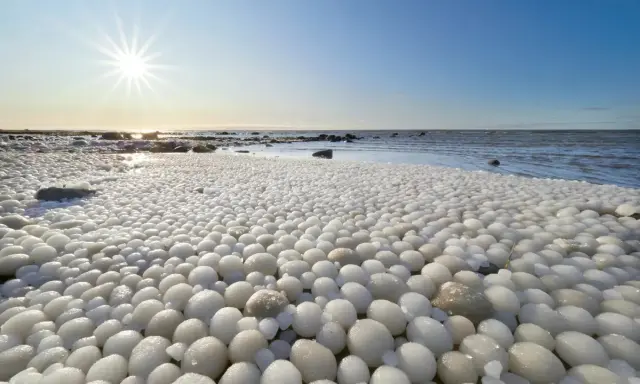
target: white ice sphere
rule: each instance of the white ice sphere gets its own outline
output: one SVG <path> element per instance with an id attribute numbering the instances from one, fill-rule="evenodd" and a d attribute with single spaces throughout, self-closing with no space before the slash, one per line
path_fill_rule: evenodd
<path id="1" fill-rule="evenodd" d="M 279 324 L 277 320 L 273 318 L 265 318 L 260 321 L 258 327 L 259 330 L 267 340 L 273 339 L 277 333 L 279 329 Z"/>
<path id="2" fill-rule="evenodd" d="M 16 314 L 5 321 L 0 328 L 0 332 L 3 334 L 12 334 L 21 338 L 25 338 L 33 325 L 40 322 L 48 320 L 46 316 L 41 310 L 34 309 L 32 310 L 27 310 Z"/>
<path id="3" fill-rule="evenodd" d="M 489 362 L 494 360 L 500 362 L 504 368 L 507 366 L 509 361 L 509 357 L 506 350 L 501 347 L 495 340 L 488 336 L 480 334 L 474 334 L 465 338 L 460 345 L 459 351 L 471 357 L 478 373 L 481 374 L 484 372 L 484 366 Z"/>
<path id="4" fill-rule="evenodd" d="M 355 264 L 359 265 L 361 263 L 361 259 L 359 255 L 351 249 L 345 248 L 335 248 L 327 254 L 327 259 L 332 262 L 336 262 L 340 264 L 340 265 Z"/>
<path id="5" fill-rule="evenodd" d="M 438 359 L 437 366 L 437 374 L 439 379 L 446 384 L 469 383 L 476 383 L 479 376 L 473 364 L 471 357 L 457 351 L 451 351 L 444 354 Z"/>
<path id="6" fill-rule="evenodd" d="M 260 384 L 261 373 L 259 368 L 254 364 L 246 362 L 239 362 L 241 363 L 236 363 L 228 367 L 218 382 L 218 384 L 234 384 L 238 383 L 255 384 Z"/>
<path id="7" fill-rule="evenodd" d="M 358 320 L 348 331 L 347 340 L 347 345 L 350 353 L 360 358 L 366 362 L 369 367 L 376 367 L 382 364 L 382 356 L 385 351 L 393 349 L 394 345 L 394 341 L 392 335 L 382 323 L 369 319 Z"/>
<path id="8" fill-rule="evenodd" d="M 348 282 L 353 282 L 358 283 L 362 285 L 366 285 L 369 281 L 369 274 L 361 267 L 357 265 L 350 264 L 341 267 L 336 278 L 336 281 L 342 281 L 342 284 L 338 284 L 341 286 Z"/>
<path id="9" fill-rule="evenodd" d="M 517 313 L 520 309 L 520 302 L 516 294 L 511 290 L 505 287 L 497 285 L 493 285 L 486 289 L 484 293 L 486 297 L 491 303 L 496 311 L 500 311 L 512 313 Z"/>
<path id="10" fill-rule="evenodd" d="M 171 341 L 159 336 L 150 336 L 145 338 L 136 345 L 131 352 L 131 356 L 129 360 L 128 370 L 131 375 L 146 377 L 158 366 L 162 364 L 170 361 L 170 357 L 166 352 L 167 347 L 171 345 Z"/>
<path id="11" fill-rule="evenodd" d="M 255 292 L 255 291 L 251 284 L 245 281 L 238 281 L 228 286 L 224 293 L 224 297 L 226 305 L 230 307 L 234 307 L 239 309 L 243 309 L 249 299 Z"/>
<path id="12" fill-rule="evenodd" d="M 374 300 L 370 305 L 367 311 L 367 317 L 383 324 L 394 337 L 405 332 L 407 322 L 405 318 L 405 315 L 399 305 L 387 300 Z"/>
<path id="13" fill-rule="evenodd" d="M 621 335 L 615 334 L 610 334 L 598 338 L 598 342 L 604 347 L 610 358 L 615 359 L 621 359 L 626 361 L 637 370 L 640 370 L 640 345 L 632 340 Z"/>
<path id="14" fill-rule="evenodd" d="M 156 313 L 149 321 L 145 330 L 145 335 L 150 336 L 161 336 L 168 339 L 172 339 L 174 332 L 178 325 L 182 323 L 185 319 L 183 313 L 174 309 L 165 309 Z"/>
<path id="15" fill-rule="evenodd" d="M 111 354 L 118 354 L 128 359 L 129 359 L 133 350 L 144 338 L 140 333 L 132 330 L 125 330 L 114 335 L 107 339 L 102 350 L 105 357 Z"/>
<path id="16" fill-rule="evenodd" d="M 74 350 L 68 357 L 64 363 L 68 367 L 78 368 L 79 369 L 86 374 L 89 370 L 96 362 L 102 358 L 102 354 L 99 348 L 92 346 L 87 346 Z"/>
<path id="17" fill-rule="evenodd" d="M 218 281 L 218 277 L 217 273 L 214 268 L 204 265 L 206 266 L 197 266 L 189 273 L 188 278 L 188 283 L 193 286 L 200 285 L 204 287 L 208 287 Z"/>
<path id="18" fill-rule="evenodd" d="M 517 342 L 529 342 L 537 344 L 551 351 L 555 350 L 556 341 L 549 331 L 535 324 L 529 323 L 523 323 L 517 327 L 514 333 L 514 340 Z"/>
<path id="19" fill-rule="evenodd" d="M 356 283 L 349 282 L 345 284 L 341 287 L 340 292 L 344 298 L 352 303 L 356 310 L 357 314 L 365 314 L 370 304 L 373 300 L 373 297 L 371 293 L 366 287 Z"/>
<path id="20" fill-rule="evenodd" d="M 477 333 L 473 322 L 465 317 L 457 315 L 455 315 L 448 318 L 443 324 L 451 336 L 453 341 L 454 345 L 459 345 L 465 337 Z"/>
<path id="21" fill-rule="evenodd" d="M 424 345 L 438 357 L 444 353 L 453 350 L 453 341 L 451 336 L 444 326 L 438 321 L 428 317 L 417 317 L 408 324 L 406 331 L 408 341 L 415 342 Z"/>
<path id="22" fill-rule="evenodd" d="M 524 323 L 533 323 L 549 331 L 553 335 L 566 330 L 567 322 L 557 311 L 552 309 L 545 304 L 530 304 L 532 303 L 523 305 L 518 314 L 518 318 L 521 324 Z"/>
<path id="23" fill-rule="evenodd" d="M 503 323 L 495 319 L 487 319 L 478 324 L 477 329 L 477 333 L 486 335 L 497 341 L 500 346 L 507 349 L 514 343 L 514 337 L 509 328 Z"/>
<path id="24" fill-rule="evenodd" d="M 147 379 L 147 384 L 170 384 L 174 382 L 177 378 L 181 376 L 180 368 L 173 364 L 169 363 L 164 363 L 154 369 L 149 375 Z"/>
<path id="25" fill-rule="evenodd" d="M 148 324 L 155 314 L 165 309 L 165 305 L 158 300 L 145 300 L 145 301 L 136 306 L 132 314 L 132 324 L 134 324 L 142 329 L 146 328 Z M 176 308 L 171 309 L 181 310 L 182 309 Z"/>
<path id="26" fill-rule="evenodd" d="M 431 380 L 435 377 L 437 367 L 436 360 L 432 352 L 426 347 L 420 344 L 411 342 L 407 342 L 398 347 L 395 352 L 397 359 L 397 367 L 407 374 L 412 383 L 416 383 L 427 382 Z"/>
<path id="27" fill-rule="evenodd" d="M 73 319 L 66 322 L 59 327 L 57 333 L 63 340 L 65 348 L 70 349 L 76 341 L 85 337 L 92 336 L 95 329 L 93 322 L 89 319 L 85 317 L 79 317 L 74 319 Z"/>
<path id="28" fill-rule="evenodd" d="M 208 336 L 208 327 L 205 323 L 198 319 L 188 319 L 177 326 L 174 332 L 172 340 L 173 343 L 183 343 L 189 345 L 200 338 Z"/>
<path id="29" fill-rule="evenodd" d="M 336 299 L 328 302 L 323 309 L 324 315 L 328 315 L 330 321 L 334 321 L 338 323 L 347 331 L 357 320 L 357 314 L 355 306 L 349 301 L 344 299 Z"/>
<path id="30" fill-rule="evenodd" d="M 287 360 L 275 360 L 263 373 L 259 384 L 302 384 L 302 375 L 296 366 Z"/>
<path id="31" fill-rule="evenodd" d="M 384 384 L 388 383 L 403 384 L 410 384 L 411 382 L 409 378 L 406 373 L 399 369 L 391 366 L 384 365 L 379 367 L 375 370 L 371 376 L 370 384 Z"/>
<path id="32" fill-rule="evenodd" d="M 44 372 L 42 379 L 43 380 L 37 383 L 42 384 L 55 384 L 59 383 L 72 384 L 80 384 L 85 383 L 85 374 L 80 370 L 76 368 L 68 367 L 62 367 L 50 373 Z"/>
<path id="33" fill-rule="evenodd" d="M 421 274 L 426 276 L 430 278 L 437 286 L 439 286 L 453 279 L 453 276 L 451 272 L 445 265 L 438 263 L 429 263 L 421 270 Z"/>
<path id="34" fill-rule="evenodd" d="M 97 361 L 91 366 L 86 375 L 87 382 L 98 380 L 103 380 L 108 382 L 117 383 L 121 382 L 127 375 L 128 363 L 126 359 L 119 355 L 115 354 L 113 355 L 107 356 Z"/>
<path id="35" fill-rule="evenodd" d="M 179 243 L 172 246 L 169 250 L 169 257 L 177 257 L 183 260 L 190 256 L 194 255 L 194 249 L 192 245 L 188 243 Z"/>
<path id="36" fill-rule="evenodd" d="M 360 358 L 350 354 L 342 359 L 339 364 L 337 374 L 337 382 L 340 384 L 351 384 L 368 383 L 370 378 L 369 366 Z"/>
<path id="37" fill-rule="evenodd" d="M 607 312 L 597 315 L 595 319 L 598 325 L 597 334 L 598 336 L 602 336 L 610 334 L 620 334 L 629 338 L 637 342 L 640 341 L 640 325 L 629 317 L 616 313 Z"/>
<path id="38" fill-rule="evenodd" d="M 600 366 L 587 364 L 572 368 L 572 369 L 567 372 L 568 377 L 575 379 L 579 383 L 589 384 L 612 383 L 626 383 L 629 382 L 608 369 Z"/>
<path id="39" fill-rule="evenodd" d="M 318 304 L 310 302 L 305 302 L 298 305 L 294 314 L 292 326 L 294 331 L 299 335 L 303 337 L 312 337 L 319 331 L 322 326 L 322 310 Z"/>
<path id="40" fill-rule="evenodd" d="M 212 317 L 210 325 L 210 335 L 218 339 L 228 345 L 237 333 L 237 324 L 239 320 L 243 318 L 242 313 L 236 308 L 230 307 L 226 307 L 221 309 Z"/>
<path id="41" fill-rule="evenodd" d="M 501 362 L 497 361 L 494 360 L 487 363 L 484 367 L 484 371 L 485 375 L 496 379 L 499 379 L 502 373 L 503 369 Z"/>
<path id="42" fill-rule="evenodd" d="M 397 303 L 400 307 L 407 321 L 410 321 L 417 317 L 424 316 L 430 316 L 432 311 L 432 307 L 429 299 L 422 294 L 414 292 L 407 292 L 401 296 Z"/>
<path id="43" fill-rule="evenodd" d="M 574 331 L 567 331 L 556 335 L 556 345 L 555 349 L 558 356 L 570 366 L 574 367 L 585 364 L 592 364 L 606 367 L 609 360 L 607 353 L 602 345 L 590 336 Z"/>
<path id="44" fill-rule="evenodd" d="M 537 384 L 558 382 L 566 373 L 565 369 L 559 358 L 554 355 L 551 351 L 537 344 L 529 342 L 518 342 L 511 346 L 509 350 L 509 371 L 518 375 L 528 380 L 532 383 Z"/>
<path id="45" fill-rule="evenodd" d="M 233 339 L 229 345 L 229 360 L 234 363 L 243 361 L 254 362 L 255 355 L 258 350 L 269 347 L 267 341 L 260 331 L 254 330 L 246 330 L 238 333 Z"/>
<path id="46" fill-rule="evenodd" d="M 244 317 L 238 321 L 237 326 L 237 331 L 239 332 L 247 330 L 258 330 L 259 326 L 259 322 L 257 318 L 253 317 Z"/>
<path id="47" fill-rule="evenodd" d="M 201 320 L 206 324 L 209 324 L 211 319 L 215 313 L 225 306 L 224 298 L 218 292 L 208 289 L 197 293 L 189 298 L 185 308 L 184 313 L 187 318 L 193 318 Z"/>
<path id="48" fill-rule="evenodd" d="M 191 344 L 184 354 L 181 363 L 182 372 L 189 373 L 195 373 L 203 375 L 215 380 L 223 373 L 227 366 L 228 362 L 228 354 L 227 347 L 221 341 L 214 337 L 204 337 Z"/>
<path id="49" fill-rule="evenodd" d="M 189 345 L 182 343 L 175 343 L 168 347 L 167 346 L 166 352 L 172 359 L 177 361 L 181 361 L 185 352 L 189 346 Z"/>
<path id="50" fill-rule="evenodd" d="M 175 380 L 172 384 L 215 384 L 215 382 L 210 378 L 206 376 L 200 374 L 189 372 L 190 373 L 185 373 Z M 135 383 L 138 384 L 144 384 L 142 383 Z"/>
<path id="51" fill-rule="evenodd" d="M 367 287 L 374 299 L 383 299 L 395 302 L 405 293 L 409 291 L 409 288 L 406 283 L 396 276 L 389 273 L 377 273 L 372 275 Z"/>
<path id="52" fill-rule="evenodd" d="M 27 365 L 28 368 L 32 367 L 36 369 L 37 371 L 42 372 L 52 364 L 57 363 L 63 363 L 67 359 L 69 352 L 65 348 L 61 347 L 53 347 L 37 353 L 29 362 Z"/>
<path id="53" fill-rule="evenodd" d="M 347 340 L 347 336 L 345 331 L 343 327 L 338 323 L 333 321 L 325 323 L 316 335 L 316 341 L 327 348 L 333 352 L 331 353 L 337 354 L 343 350 L 346 345 Z"/>
<path id="54" fill-rule="evenodd" d="M 315 341 L 300 339 L 293 344 L 291 351 L 290 360 L 300 372 L 304 381 L 308 383 L 318 380 L 324 379 L 333 380 L 336 378 L 337 370 L 337 362 L 335 357 L 331 351 Z"/>

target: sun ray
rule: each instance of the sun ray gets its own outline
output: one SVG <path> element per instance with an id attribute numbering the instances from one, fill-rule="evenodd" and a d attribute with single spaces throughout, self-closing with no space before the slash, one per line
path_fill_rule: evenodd
<path id="1" fill-rule="evenodd" d="M 127 55 L 131 54 L 131 52 L 127 39 L 125 31 L 124 32 L 123 22 L 119 15 L 117 13 L 115 14 L 117 29 L 118 29 L 118 33 L 120 37 L 121 48 L 124 52 Z"/>

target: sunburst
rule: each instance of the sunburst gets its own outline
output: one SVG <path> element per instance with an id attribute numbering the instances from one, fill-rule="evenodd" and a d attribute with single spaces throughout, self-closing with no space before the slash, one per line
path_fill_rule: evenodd
<path id="1" fill-rule="evenodd" d="M 122 20 L 116 16 L 116 21 L 119 38 L 118 42 L 106 33 L 102 32 L 103 37 L 107 44 L 103 45 L 96 43 L 92 45 L 108 58 L 100 61 L 110 67 L 103 77 L 112 78 L 115 82 L 111 90 L 112 91 L 122 85 L 126 86 L 127 97 L 131 95 L 131 91 L 134 86 L 140 96 L 144 87 L 153 93 L 154 91 L 151 81 L 161 82 L 162 80 L 156 72 L 170 67 L 155 62 L 161 55 L 159 51 L 150 52 L 156 37 L 155 33 L 139 45 L 139 27 L 134 24 L 131 38 L 128 37 L 124 30 Z"/>

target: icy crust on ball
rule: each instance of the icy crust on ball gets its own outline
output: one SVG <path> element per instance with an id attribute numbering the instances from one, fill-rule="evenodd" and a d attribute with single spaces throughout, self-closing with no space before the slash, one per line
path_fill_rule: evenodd
<path id="1" fill-rule="evenodd" d="M 530 179 L 425 166 L 369 164 L 331 161 L 256 158 L 226 154 L 133 155 L 103 155 L 92 153 L 24 153 L 0 151 L 0 210 L 0 381 L 14 383 L 208 384 L 257 383 L 265 384 L 456 383 L 639 383 L 640 360 L 640 221 L 626 214 L 640 203 L 640 190 L 557 180 Z M 97 191 L 89 196 L 60 202 L 39 202 L 34 196 L 39 187 L 63 183 Z"/>

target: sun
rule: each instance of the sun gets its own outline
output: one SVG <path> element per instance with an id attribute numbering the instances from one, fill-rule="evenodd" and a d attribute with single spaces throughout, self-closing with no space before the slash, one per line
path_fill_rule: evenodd
<path id="1" fill-rule="evenodd" d="M 137 79 L 146 76 L 148 72 L 148 69 L 146 64 L 142 57 L 134 54 L 127 54 L 129 55 L 124 55 L 118 60 L 118 64 L 122 74 L 128 78 Z"/>
<path id="2" fill-rule="evenodd" d="M 110 69 L 102 76 L 115 79 L 111 92 L 125 83 L 128 97 L 134 87 L 141 96 L 143 88 L 154 91 L 151 81 L 163 81 L 156 73 L 171 66 L 155 63 L 161 52 L 150 52 L 152 46 L 156 39 L 156 34 L 152 35 L 140 45 L 139 28 L 135 24 L 130 39 L 125 32 L 121 19 L 116 17 L 119 41 L 105 33 L 101 33 L 105 44 L 91 44 L 101 53 L 106 56 L 106 60 L 100 60 L 101 64 L 106 64 Z"/>

